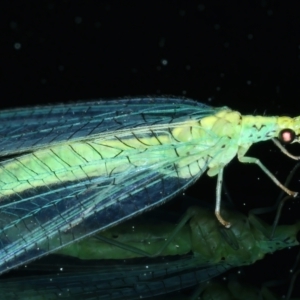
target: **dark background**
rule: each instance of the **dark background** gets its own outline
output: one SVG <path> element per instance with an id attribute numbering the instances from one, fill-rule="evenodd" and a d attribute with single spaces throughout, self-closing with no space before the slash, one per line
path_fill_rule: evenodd
<path id="1" fill-rule="evenodd" d="M 0 5 L 1 29 L 0 37 L 1 61 L 0 99 L 1 108 L 92 99 L 147 95 L 172 95 L 189 97 L 213 106 L 228 106 L 245 114 L 287 115 L 294 116 L 300 113 L 300 21 L 297 1 L 292 1 L 288 3 L 263 0 L 259 1 L 175 1 L 171 5 L 164 1 L 2 1 Z M 256 166 L 242 165 L 234 160 L 225 171 L 225 181 L 231 196 L 237 208 L 246 212 L 251 208 L 272 205 L 280 191 Z M 260 283 L 269 279 L 286 277 L 300 249 L 293 249 L 278 253 L 244 270 L 250 280 Z M 270 141 L 251 147 L 250 155 L 257 157 L 283 182 L 290 170 L 296 163 L 282 154 Z M 215 180 L 204 176 L 186 193 L 214 203 Z M 293 222 L 298 218 L 300 210 L 299 200 L 294 200 L 285 205 L 281 223 Z M 292 189 L 300 191 L 299 172 L 292 181 Z M 288 147 L 294 153 L 300 153 L 300 145 Z"/>

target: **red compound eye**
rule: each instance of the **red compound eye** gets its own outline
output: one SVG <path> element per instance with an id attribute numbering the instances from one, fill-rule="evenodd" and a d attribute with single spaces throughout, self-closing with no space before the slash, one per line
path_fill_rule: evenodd
<path id="1" fill-rule="evenodd" d="M 293 142 L 296 136 L 294 131 L 290 129 L 284 129 L 280 131 L 278 139 L 279 138 L 282 142 L 286 143 L 290 143 Z"/>

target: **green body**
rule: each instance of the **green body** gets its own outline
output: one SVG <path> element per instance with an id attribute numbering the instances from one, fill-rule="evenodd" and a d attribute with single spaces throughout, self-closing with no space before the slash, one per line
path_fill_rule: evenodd
<path id="1" fill-rule="evenodd" d="M 36 187 L 80 180 L 87 177 L 104 176 L 111 176 L 111 173 L 128 173 L 133 167 L 150 165 L 163 173 L 168 172 L 162 168 L 166 160 L 171 164 L 176 163 L 179 177 L 188 178 L 197 174 L 202 174 L 208 166 L 210 176 L 216 175 L 222 167 L 228 164 L 237 153 L 243 155 L 253 143 L 276 137 L 281 129 L 295 127 L 293 118 L 283 117 L 243 116 L 238 112 L 226 108 L 217 109 L 215 114 L 196 120 L 187 121 L 180 123 L 139 127 L 135 129 L 107 132 L 78 141 L 68 141 L 34 150 L 30 153 L 8 160 L 1 164 L 0 173 L 1 180 L 0 185 L 0 192 L 2 196 L 8 196 L 14 193 L 18 193 Z M 151 136 L 151 132 L 155 132 L 155 136 L 145 138 L 145 134 Z"/>

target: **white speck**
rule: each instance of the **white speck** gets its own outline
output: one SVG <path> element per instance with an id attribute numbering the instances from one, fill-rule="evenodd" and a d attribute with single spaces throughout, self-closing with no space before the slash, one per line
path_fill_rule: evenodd
<path id="1" fill-rule="evenodd" d="M 224 73 L 220 73 L 220 77 L 223 78 L 225 77 L 225 74 Z"/>
<path id="2" fill-rule="evenodd" d="M 82 18 L 78 16 L 77 17 L 76 16 L 74 20 L 76 24 L 81 24 L 82 22 Z"/>
<path id="3" fill-rule="evenodd" d="M 212 100 L 212 98 L 210 97 L 207 99 L 210 103 Z"/>
<path id="4" fill-rule="evenodd" d="M 221 87 L 217 87 L 216 90 L 219 91 L 221 90 Z"/>
<path id="5" fill-rule="evenodd" d="M 11 21 L 9 25 L 12 30 L 13 28 L 13 30 L 17 28 L 17 26 L 18 26 L 16 22 L 12 21 Z"/>
<path id="6" fill-rule="evenodd" d="M 184 10 L 180 10 L 179 13 L 180 16 L 185 16 L 186 15 L 186 11 Z"/>
<path id="7" fill-rule="evenodd" d="M 19 42 L 15 43 L 14 42 L 14 47 L 16 50 L 20 50 L 21 48 L 21 43 L 17 43 Z"/>
<path id="8" fill-rule="evenodd" d="M 200 11 L 204 11 L 205 7 L 205 5 L 203 4 L 199 4 L 198 7 L 199 12 Z"/>
<path id="9" fill-rule="evenodd" d="M 252 40 L 253 38 L 253 34 L 248 34 L 248 36 L 247 36 L 249 40 Z"/>
<path id="10" fill-rule="evenodd" d="M 52 10 L 55 8 L 55 7 L 53 3 L 50 3 L 47 5 L 47 9 Z"/>
<path id="11" fill-rule="evenodd" d="M 161 62 L 162 65 L 165 66 L 169 63 L 168 62 L 166 59 L 162 59 Z"/>
<path id="12" fill-rule="evenodd" d="M 159 41 L 159 47 L 163 48 L 165 45 L 165 41 L 166 41 L 164 37 L 161 37 Z"/>
<path id="13" fill-rule="evenodd" d="M 248 84 L 246 85 L 251 85 L 253 83 L 249 80 L 248 79 L 246 83 Z"/>
<path id="14" fill-rule="evenodd" d="M 63 268 L 60 268 L 60 271 L 63 271 Z"/>
<path id="15" fill-rule="evenodd" d="M 191 66 L 190 65 L 186 65 L 186 70 L 191 70 Z"/>
<path id="16" fill-rule="evenodd" d="M 44 84 L 48 81 L 44 78 L 43 78 L 40 80 L 41 84 Z"/>
<path id="17" fill-rule="evenodd" d="M 272 16 L 273 14 L 273 12 L 270 8 L 267 12 L 268 17 L 269 16 Z"/>
<path id="18" fill-rule="evenodd" d="M 243 203 L 244 206 L 246 206 L 246 203 Z"/>

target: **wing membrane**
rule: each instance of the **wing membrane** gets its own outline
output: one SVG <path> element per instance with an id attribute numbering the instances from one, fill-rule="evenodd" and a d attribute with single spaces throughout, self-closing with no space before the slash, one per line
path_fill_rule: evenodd
<path id="1" fill-rule="evenodd" d="M 154 125 L 175 123 L 185 121 L 189 119 L 198 118 L 215 113 L 217 109 L 197 102 L 186 99 L 161 97 L 149 98 L 144 97 L 124 100 L 99 101 L 94 101 L 73 103 L 50 106 L 41 106 L 1 111 L 0 118 L 0 155 L 8 155 L 33 150 L 61 143 L 70 142 L 78 140 L 90 139 L 92 137 L 111 134 L 117 131 Z"/>
<path id="2" fill-rule="evenodd" d="M 198 179 L 206 169 L 208 164 L 220 150 L 225 140 L 219 139 L 215 141 L 214 149 L 199 145 L 202 140 L 192 140 L 184 143 L 172 140 L 170 129 L 192 120 L 197 120 L 217 110 L 190 100 L 159 98 L 141 98 L 125 100 L 102 102 L 93 102 L 26 109 L 21 109 L 4 111 L 0 116 L 0 150 L 2 155 L 13 155 L 8 159 L 3 156 L 0 165 L 0 273 L 27 262 L 100 230 L 107 228 L 152 208 L 170 199 L 185 189 Z M 98 224 L 93 232 L 89 226 L 82 226 L 82 230 L 70 235 L 64 235 L 80 224 L 92 221 Z M 162 132 L 168 141 L 165 145 L 162 141 Z M 105 149 L 105 153 L 97 148 Z"/>

